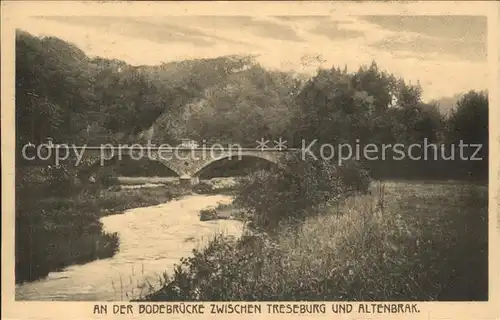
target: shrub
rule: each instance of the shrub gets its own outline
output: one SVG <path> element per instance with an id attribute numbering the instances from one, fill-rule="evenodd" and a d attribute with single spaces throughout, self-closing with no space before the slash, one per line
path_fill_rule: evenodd
<path id="1" fill-rule="evenodd" d="M 369 173 L 361 164 L 360 162 L 354 161 L 346 161 L 340 166 L 336 167 L 336 176 L 341 180 L 342 184 L 346 187 L 345 191 L 358 192 L 364 193 L 368 191 L 371 181 Z"/>
<path id="2" fill-rule="evenodd" d="M 209 194 L 214 192 L 214 187 L 209 183 L 204 181 L 200 181 L 199 184 L 198 184 L 193 187 L 193 191 L 197 193 L 204 194 Z"/>
<path id="3" fill-rule="evenodd" d="M 98 181 L 102 186 L 107 187 L 118 185 L 119 183 L 115 169 L 108 167 L 103 167 L 105 168 L 100 168 L 100 169 L 97 174 L 98 178 Z"/>
<path id="4" fill-rule="evenodd" d="M 282 222 L 300 222 L 312 212 L 310 208 L 334 199 L 339 199 L 347 192 L 353 192 L 358 191 L 365 192 L 368 188 L 370 180 L 367 174 L 357 163 L 351 162 L 338 166 L 332 162 L 308 158 L 300 159 L 297 154 L 286 159 L 285 163 L 282 167 L 266 171 L 255 172 L 242 182 L 242 188 L 235 200 L 236 204 L 249 211 L 251 217 L 251 225 L 257 228 L 270 231 Z"/>
<path id="5" fill-rule="evenodd" d="M 80 191 L 80 187 L 77 183 L 77 179 L 75 173 L 64 166 L 60 165 L 58 166 L 34 167 L 20 167 L 16 168 L 16 192 L 19 194 L 29 194 L 31 199 L 46 196 L 68 196 L 76 194 Z"/>
<path id="6" fill-rule="evenodd" d="M 217 211 L 214 209 L 204 209 L 200 211 L 200 221 L 205 221 L 214 220 L 218 219 Z"/>

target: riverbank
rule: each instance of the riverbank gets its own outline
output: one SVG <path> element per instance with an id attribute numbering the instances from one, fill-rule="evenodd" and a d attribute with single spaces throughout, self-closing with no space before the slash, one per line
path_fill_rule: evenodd
<path id="1" fill-rule="evenodd" d="M 164 203 L 172 200 L 181 196 L 191 194 L 193 189 L 189 188 L 183 188 L 178 185 L 163 185 L 149 188 L 135 188 L 129 189 L 125 188 L 113 189 L 103 191 L 97 200 L 97 205 L 100 209 L 100 216 L 106 216 L 112 214 L 120 214 L 129 209 L 152 206 Z"/>
<path id="2" fill-rule="evenodd" d="M 16 300 L 75 301 L 106 301 L 131 300 L 140 296 L 142 292 L 149 292 L 151 283 L 153 289 L 158 289 L 157 282 L 164 272 L 172 273 L 174 266 L 182 257 L 190 255 L 193 249 L 203 248 L 214 235 L 222 233 L 228 236 L 240 237 L 243 226 L 241 222 L 232 220 L 200 221 L 199 213 L 202 209 L 230 203 L 233 199 L 229 196 L 213 195 L 192 195 L 180 196 L 171 201 L 157 205 L 126 210 L 123 214 L 112 214 L 101 218 L 104 233 L 117 233 L 120 239 L 120 250 L 111 257 L 94 261 L 80 265 L 72 265 L 59 272 L 51 272 L 46 278 L 35 281 L 16 285 Z"/>
<path id="3" fill-rule="evenodd" d="M 364 301 L 382 300 L 421 301 L 484 301 L 488 299 L 488 187 L 461 183 L 423 183 L 398 181 L 372 186 L 371 194 L 351 197 L 340 203 L 327 205 L 318 209 L 318 214 L 312 215 L 297 229 L 280 228 L 273 237 L 264 233 L 244 237 L 238 241 L 219 235 L 204 249 L 196 251 L 190 256 L 179 262 L 175 274 L 160 280 L 160 289 L 140 299 L 150 301 L 288 301 L 309 300 Z"/>
<path id="4" fill-rule="evenodd" d="M 125 210 L 161 204 L 192 191 L 167 184 L 162 187 L 138 189 L 125 189 L 113 188 L 101 191 L 98 196 L 79 193 L 65 197 L 45 197 L 37 199 L 29 194 L 19 194 L 16 209 L 16 283 L 41 279 L 53 271 L 59 271 L 73 264 L 82 264 L 98 259 L 110 258 L 119 250 L 120 240 L 117 234 L 104 231 L 100 219 L 105 216 L 123 213 Z"/>
<path id="5" fill-rule="evenodd" d="M 37 192 L 19 190 L 16 208 L 16 283 L 37 280 L 47 276 L 49 272 L 58 271 L 75 264 L 82 264 L 99 259 L 110 258 L 116 253 L 120 245 L 119 235 L 104 231 L 100 219 L 105 216 L 121 214 L 127 210 L 163 204 L 183 196 L 195 193 L 202 194 L 233 194 L 236 187 L 236 180 L 231 178 L 214 179 L 203 181 L 193 188 L 180 186 L 177 179 L 157 177 L 120 177 L 116 180 L 121 184 L 111 186 L 94 194 L 75 193 L 69 192 L 66 197 L 56 196 L 37 196 Z"/>

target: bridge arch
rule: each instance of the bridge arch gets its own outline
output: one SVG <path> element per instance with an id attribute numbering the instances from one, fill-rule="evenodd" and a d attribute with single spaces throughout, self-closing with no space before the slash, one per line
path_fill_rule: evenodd
<path id="1" fill-rule="evenodd" d="M 244 154 L 237 156 L 232 156 L 228 155 L 215 159 L 211 159 L 200 166 L 193 172 L 192 177 L 199 178 L 202 174 L 206 172 L 206 170 L 215 164 L 226 162 L 230 162 L 235 163 L 235 161 L 241 161 L 244 159 L 257 159 L 260 161 L 276 166 L 278 166 L 279 163 L 277 159 L 273 157 L 267 156 L 264 154 Z"/>
<path id="2" fill-rule="evenodd" d="M 118 173 L 124 176 L 128 176 L 132 177 L 139 176 L 148 176 L 171 177 L 180 177 L 181 175 L 173 168 L 155 159 L 150 159 L 145 157 L 139 160 L 134 160 L 131 158 L 126 158 L 116 164 L 116 169 Z"/>
<path id="3" fill-rule="evenodd" d="M 92 176 L 97 176 L 110 169 L 116 174 L 120 176 L 139 177 L 155 176 L 164 177 L 181 177 L 182 173 L 180 173 L 169 165 L 153 159 L 144 158 L 136 160 L 133 159 L 128 156 L 122 156 L 116 155 L 101 162 L 100 157 L 85 158 L 84 164 L 79 167 L 78 174 L 79 178 L 83 180 L 87 180 Z"/>

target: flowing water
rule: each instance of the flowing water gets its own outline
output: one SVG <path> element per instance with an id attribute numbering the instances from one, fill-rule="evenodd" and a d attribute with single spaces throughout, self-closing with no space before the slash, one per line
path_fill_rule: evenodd
<path id="1" fill-rule="evenodd" d="M 200 221 L 198 213 L 202 209 L 215 206 L 219 203 L 229 203 L 233 200 L 229 196 L 215 195 L 211 196 L 199 195 L 191 195 L 156 206 L 132 209 L 122 214 L 113 215 L 102 218 L 105 230 L 109 232 L 118 232 L 120 240 L 119 251 L 111 258 L 95 261 L 82 265 L 71 266 L 60 272 L 50 273 L 45 279 L 16 286 L 16 300 L 100 300 L 98 301 L 127 300 L 138 298 L 142 290 L 138 288 L 147 281 L 154 285 L 158 285 L 158 278 L 166 271 L 171 273 L 174 265 L 179 263 L 180 258 L 190 256 L 192 249 L 203 247 L 218 231 L 229 235 L 240 236 L 243 226 L 240 221 L 228 220 Z"/>

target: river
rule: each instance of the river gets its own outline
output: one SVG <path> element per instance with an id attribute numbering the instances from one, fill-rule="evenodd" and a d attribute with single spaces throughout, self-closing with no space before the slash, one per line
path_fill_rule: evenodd
<path id="1" fill-rule="evenodd" d="M 228 220 L 200 221 L 198 213 L 202 209 L 215 206 L 219 203 L 231 203 L 231 197 L 219 195 L 191 195 L 159 205 L 128 210 L 122 213 L 101 218 L 106 232 L 118 232 L 120 240 L 119 251 L 111 258 L 94 261 L 83 265 L 71 266 L 60 272 L 50 273 L 45 279 L 16 286 L 16 300 L 38 300 L 105 301 L 130 300 L 139 297 L 141 291 L 139 287 L 147 281 L 154 285 L 158 285 L 158 278 L 166 271 L 170 273 L 173 269 L 174 264 L 178 264 L 181 257 L 190 257 L 192 249 L 203 247 L 214 234 L 221 231 L 229 235 L 240 236 L 243 225 L 240 221 Z"/>

